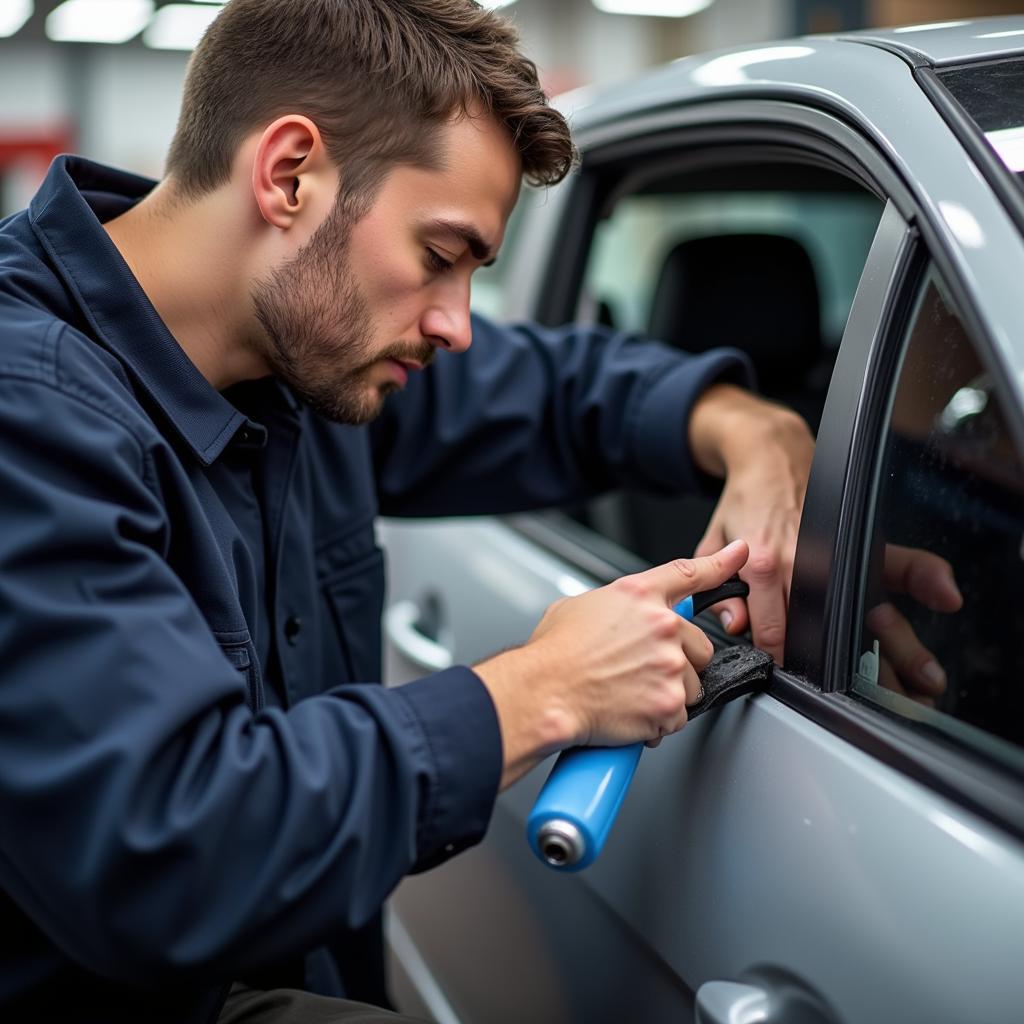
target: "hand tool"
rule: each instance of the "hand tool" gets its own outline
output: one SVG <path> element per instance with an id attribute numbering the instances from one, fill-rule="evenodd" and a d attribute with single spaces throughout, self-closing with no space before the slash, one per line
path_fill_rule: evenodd
<path id="1" fill-rule="evenodd" d="M 644 745 L 640 743 L 619 747 L 579 747 L 563 751 L 544 785 L 527 822 L 527 837 L 536 855 L 548 866 L 565 871 L 579 871 L 591 864 L 600 853 L 632 779 Z M 687 709 L 688 721 L 737 697 L 766 688 L 770 681 L 773 663 L 770 656 L 756 648 L 733 646 L 718 651 L 700 676 L 702 688 L 699 700 Z M 748 585 L 734 577 L 718 587 L 689 596 L 675 606 L 674 610 L 688 620 L 721 600 L 749 594 Z"/>

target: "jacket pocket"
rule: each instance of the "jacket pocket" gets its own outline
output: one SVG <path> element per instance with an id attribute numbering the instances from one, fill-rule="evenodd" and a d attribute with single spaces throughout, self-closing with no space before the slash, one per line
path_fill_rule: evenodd
<path id="1" fill-rule="evenodd" d="M 385 589 L 385 563 L 383 550 L 377 547 L 371 523 L 356 534 L 345 538 L 318 558 L 322 594 L 334 629 L 325 631 L 324 665 L 329 686 L 350 682 L 379 682 L 382 677 L 381 665 L 382 657 L 381 628 Z"/>
<path id="2" fill-rule="evenodd" d="M 246 687 L 246 701 L 251 710 L 255 712 L 263 709 L 264 701 L 261 675 L 254 645 L 246 629 L 238 631 L 215 631 L 214 635 L 222 651 L 229 662 L 242 676 Z"/>

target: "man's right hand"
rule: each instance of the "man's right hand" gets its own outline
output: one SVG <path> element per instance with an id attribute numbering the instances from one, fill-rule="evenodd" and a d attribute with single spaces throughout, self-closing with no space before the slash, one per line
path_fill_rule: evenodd
<path id="1" fill-rule="evenodd" d="M 504 750 L 503 786 L 508 785 L 550 753 L 569 746 L 653 742 L 682 728 L 686 721 L 686 704 L 697 701 L 701 687 L 697 674 L 713 657 L 713 645 L 699 628 L 672 611 L 674 605 L 688 595 L 716 587 L 737 573 L 749 556 L 745 541 L 736 541 L 712 555 L 691 559 L 680 559 L 620 579 L 604 587 L 557 602 L 548 609 L 527 644 L 474 667 L 494 699 L 501 727 Z"/>

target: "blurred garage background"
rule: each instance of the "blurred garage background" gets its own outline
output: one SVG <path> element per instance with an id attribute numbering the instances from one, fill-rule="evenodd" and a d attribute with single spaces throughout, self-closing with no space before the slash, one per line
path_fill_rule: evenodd
<path id="1" fill-rule="evenodd" d="M 160 176 L 165 149 L 172 133 L 189 52 L 221 5 L 203 0 L 167 3 L 157 0 L 0 0 L 0 216 L 26 205 L 54 154 L 70 151 L 151 176 Z M 643 68 L 694 52 L 811 32 L 833 32 L 871 26 L 909 25 L 1023 11 L 1024 0 L 483 0 L 488 6 L 500 6 L 517 24 L 551 94 L 591 83 L 605 84 L 635 74 Z"/>

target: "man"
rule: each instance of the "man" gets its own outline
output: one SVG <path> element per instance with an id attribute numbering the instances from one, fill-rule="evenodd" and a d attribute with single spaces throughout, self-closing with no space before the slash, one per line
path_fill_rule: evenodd
<path id="1" fill-rule="evenodd" d="M 745 393 L 746 363 L 726 350 L 695 358 L 595 329 L 500 328 L 469 316 L 470 275 L 497 252 L 522 179 L 557 182 L 574 158 L 566 125 L 547 105 L 509 26 L 467 0 L 231 0 L 195 53 L 164 182 L 154 183 L 71 157 L 56 161 L 31 207 L 0 228 L 0 608 L 0 887 L 0 1011 L 4 1020 L 157 1021 L 372 1019 L 339 998 L 385 1002 L 379 925 L 381 904 L 405 873 L 439 863 L 483 836 L 496 793 L 549 753 L 572 744 L 654 742 L 683 726 L 712 647 L 702 632 L 670 612 L 672 602 L 744 570 L 755 640 L 780 657 L 788 576 L 812 442 L 800 419 Z M 696 486 L 705 474 L 727 480 L 700 558 L 664 565 L 552 607 L 525 646 L 391 690 L 378 686 L 382 562 L 373 540 L 374 515 L 496 512 L 577 500 L 621 480 L 663 489 Z M 746 605 L 729 605 L 733 633 L 748 627 Z"/>

